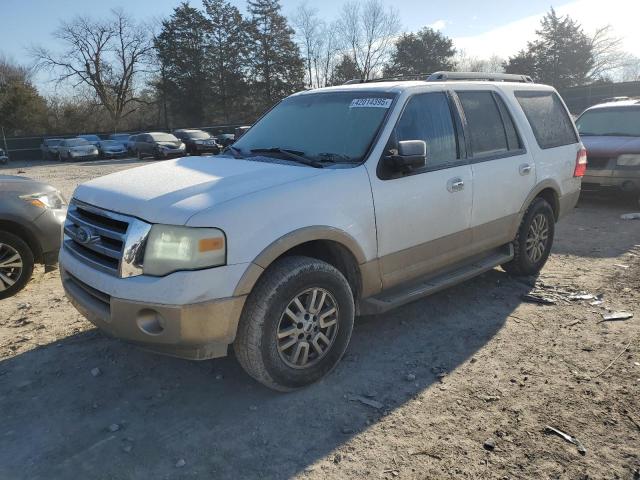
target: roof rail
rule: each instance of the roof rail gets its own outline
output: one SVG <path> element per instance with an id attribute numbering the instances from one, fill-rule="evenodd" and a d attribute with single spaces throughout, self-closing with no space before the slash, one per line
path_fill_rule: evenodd
<path id="1" fill-rule="evenodd" d="M 395 81 L 426 81 L 430 74 L 428 73 L 421 73 L 419 74 L 401 74 L 391 77 L 386 77 L 369 79 L 365 80 L 361 79 L 354 79 L 346 81 L 343 85 L 348 85 L 366 83 L 373 83 Z"/>
<path id="2" fill-rule="evenodd" d="M 455 72 L 441 71 L 431 74 L 427 79 L 427 81 L 455 81 L 472 80 L 495 81 L 515 82 L 526 83 L 533 83 L 531 76 L 516 74 L 494 73 L 468 72 Z"/>

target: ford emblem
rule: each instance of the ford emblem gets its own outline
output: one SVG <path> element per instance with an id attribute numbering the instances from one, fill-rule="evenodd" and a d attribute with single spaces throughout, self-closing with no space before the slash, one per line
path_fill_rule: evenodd
<path id="1" fill-rule="evenodd" d="M 92 230 L 86 227 L 82 226 L 76 229 L 75 240 L 79 243 L 85 245 L 91 243 L 94 239 L 94 234 Z"/>

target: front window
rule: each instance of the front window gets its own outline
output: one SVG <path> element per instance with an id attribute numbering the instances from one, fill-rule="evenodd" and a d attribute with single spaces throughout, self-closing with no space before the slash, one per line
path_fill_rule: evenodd
<path id="1" fill-rule="evenodd" d="M 615 107 L 613 108 L 598 108 L 585 112 L 576 122 L 580 135 L 585 136 L 627 136 L 640 137 L 640 107 Z"/>
<path id="2" fill-rule="evenodd" d="M 156 134 L 148 135 L 154 140 L 152 141 L 161 142 L 177 142 L 178 140 L 175 136 L 171 134 L 162 133 L 158 133 Z"/>
<path id="3" fill-rule="evenodd" d="M 252 152 L 268 149 L 289 150 L 310 159 L 339 158 L 346 162 L 362 162 L 384 121 L 395 96 L 385 92 L 358 92 L 345 92 L 306 94 L 290 97 L 284 100 L 269 112 L 233 145 L 233 150 L 245 156 L 252 156 Z"/>
<path id="4" fill-rule="evenodd" d="M 101 144 L 102 146 L 107 147 L 116 147 L 114 146 L 120 147 L 121 145 L 120 143 L 112 140 L 108 140 L 106 141 L 102 141 Z"/>

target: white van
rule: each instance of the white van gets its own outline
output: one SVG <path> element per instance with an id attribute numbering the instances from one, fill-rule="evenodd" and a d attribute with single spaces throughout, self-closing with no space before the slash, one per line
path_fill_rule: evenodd
<path id="1" fill-rule="evenodd" d="M 566 107 L 553 87 L 533 84 L 527 77 L 512 75 L 484 75 L 440 72 L 424 80 L 360 83 L 303 92 L 282 100 L 214 161 L 190 156 L 107 175 L 77 187 L 69 208 L 60 260 L 62 280 L 71 302 L 92 322 L 107 333 L 159 352 L 190 359 L 223 357 L 231 343 L 242 366 L 257 380 L 277 390 L 293 390 L 318 380 L 334 368 L 348 347 L 355 315 L 379 313 L 417 299 L 498 266 L 515 275 L 535 275 L 546 262 L 554 238 L 554 224 L 577 203 L 587 158 Z"/>

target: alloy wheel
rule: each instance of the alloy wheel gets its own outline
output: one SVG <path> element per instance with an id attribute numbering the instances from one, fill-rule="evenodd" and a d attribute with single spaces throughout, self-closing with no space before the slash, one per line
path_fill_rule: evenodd
<path id="1" fill-rule="evenodd" d="M 277 329 L 277 347 L 280 357 L 287 366 L 298 369 L 308 368 L 318 363 L 330 350 L 337 336 L 339 325 L 339 314 L 337 302 L 331 293 L 323 288 L 315 287 L 306 290 L 298 294 L 290 301 L 280 319 Z"/>
<path id="2" fill-rule="evenodd" d="M 549 223 L 546 215 L 539 213 L 533 219 L 529 228 L 526 240 L 526 253 L 532 263 L 536 263 L 542 259 L 547 247 L 549 235 Z"/>
<path id="3" fill-rule="evenodd" d="M 10 245 L 6 244 L 0 243 L 0 291 L 4 291 L 13 286 L 19 279 L 22 274 L 23 268 L 23 261 L 21 256 L 17 250 Z"/>

